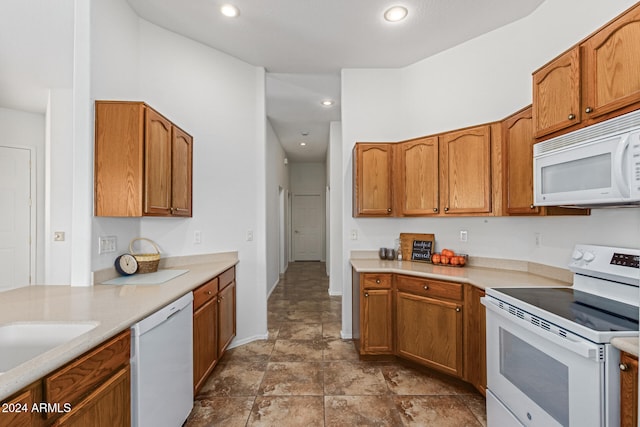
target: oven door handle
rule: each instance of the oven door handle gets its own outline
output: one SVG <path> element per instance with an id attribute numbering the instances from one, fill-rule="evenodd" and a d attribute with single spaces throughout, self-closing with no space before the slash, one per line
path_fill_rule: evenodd
<path id="1" fill-rule="evenodd" d="M 517 316 L 513 315 L 502 309 L 490 300 L 483 296 L 482 301 L 486 308 L 506 319 L 535 334 L 546 340 L 547 340 L 584 358 L 595 361 L 600 361 L 598 344 L 591 344 L 581 341 L 575 341 L 567 337 L 561 337 L 552 332 L 532 324 L 528 321 Z"/>

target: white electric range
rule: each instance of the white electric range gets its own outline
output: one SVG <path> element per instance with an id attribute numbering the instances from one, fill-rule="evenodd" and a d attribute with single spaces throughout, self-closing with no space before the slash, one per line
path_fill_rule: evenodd
<path id="1" fill-rule="evenodd" d="M 619 351 L 609 343 L 613 337 L 637 337 L 640 299 L 640 250 L 588 245 L 576 245 L 569 267 L 575 274 L 572 287 L 502 288 L 487 289 L 483 303 L 487 309 L 487 412 L 489 427 L 536 426 L 617 427 L 619 423 Z"/>

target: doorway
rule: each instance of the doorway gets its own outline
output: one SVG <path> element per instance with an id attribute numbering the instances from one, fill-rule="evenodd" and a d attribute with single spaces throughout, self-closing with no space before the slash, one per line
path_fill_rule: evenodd
<path id="1" fill-rule="evenodd" d="M 292 204 L 292 234 L 293 257 L 295 261 L 318 261 L 322 260 L 323 243 L 323 227 L 324 223 L 322 197 L 318 194 L 294 194 Z"/>
<path id="2" fill-rule="evenodd" d="M 32 207 L 32 186 L 35 181 L 34 171 L 32 171 L 32 150 L 27 148 L 0 146 L 0 206 L 4 207 L 0 211 L 0 291 L 30 285 L 34 273 L 35 263 L 35 254 L 32 236 L 35 218 L 32 214 L 35 210 L 35 199 Z"/>

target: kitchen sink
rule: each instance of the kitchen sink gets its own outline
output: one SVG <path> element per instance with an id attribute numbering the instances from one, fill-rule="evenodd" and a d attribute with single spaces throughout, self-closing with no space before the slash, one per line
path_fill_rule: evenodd
<path id="1" fill-rule="evenodd" d="M 74 339 L 98 326 L 99 322 L 20 322 L 0 325 L 0 373 L 5 372 L 51 349 Z"/>

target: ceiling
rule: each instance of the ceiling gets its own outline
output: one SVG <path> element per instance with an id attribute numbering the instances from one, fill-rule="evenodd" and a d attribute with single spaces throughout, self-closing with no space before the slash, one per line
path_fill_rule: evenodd
<path id="1" fill-rule="evenodd" d="M 203 0 L 127 0 L 139 16 L 148 21 L 224 52 L 256 66 L 264 66 L 267 72 L 267 115 L 290 160 L 295 161 L 324 161 L 328 142 L 329 121 L 340 121 L 340 70 L 344 68 L 394 68 L 406 66 L 528 15 L 545 0 Z M 1 0 L 0 10 L 0 106 L 37 112 L 43 101 L 29 101 L 47 87 L 69 87 L 68 77 L 73 63 L 73 0 Z M 388 23 L 381 17 L 387 8 L 396 4 L 406 6 L 410 13 L 404 22 Z M 227 18 L 218 13 L 222 3 L 232 3 L 241 10 L 238 18 Z M 319 103 L 325 99 L 333 99 L 337 103 L 328 109 Z M 15 40 L 28 40 L 26 47 Z"/>

